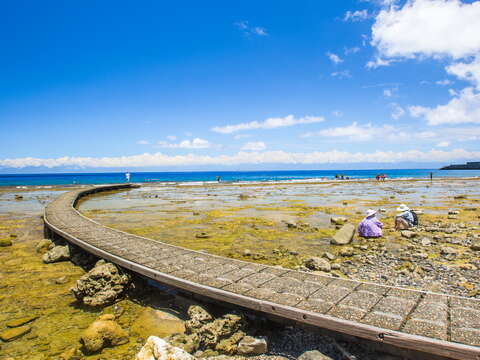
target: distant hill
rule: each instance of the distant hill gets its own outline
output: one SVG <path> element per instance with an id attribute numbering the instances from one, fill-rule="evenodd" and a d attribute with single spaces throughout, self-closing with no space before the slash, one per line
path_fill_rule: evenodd
<path id="1" fill-rule="evenodd" d="M 480 162 L 468 162 L 465 164 L 455 164 L 447 166 L 440 168 L 440 170 L 480 170 Z"/>

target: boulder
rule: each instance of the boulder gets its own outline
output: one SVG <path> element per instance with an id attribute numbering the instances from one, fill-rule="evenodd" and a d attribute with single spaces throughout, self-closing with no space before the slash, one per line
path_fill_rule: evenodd
<path id="1" fill-rule="evenodd" d="M 296 359 L 299 360 L 333 360 L 332 358 L 328 356 L 321 353 L 320 351 L 316 350 L 310 350 L 312 351 L 307 351 L 305 352 Z"/>
<path id="2" fill-rule="evenodd" d="M 255 338 L 250 336 L 245 336 L 238 344 L 237 353 L 244 356 L 259 355 L 263 354 L 267 352 L 267 340 L 263 337 L 259 338 Z"/>
<path id="3" fill-rule="evenodd" d="M 458 250 L 455 249 L 451 247 L 446 246 L 442 246 L 440 251 L 441 255 L 446 259 L 449 260 L 455 260 L 458 254 Z"/>
<path id="4" fill-rule="evenodd" d="M 336 217 L 331 217 L 331 219 L 330 220 L 332 224 L 339 225 L 344 225 L 348 220 L 348 218 L 343 216 L 340 216 Z"/>
<path id="5" fill-rule="evenodd" d="M 185 324 L 186 333 L 193 333 L 209 322 L 213 321 L 213 316 L 202 307 L 197 305 L 193 305 L 188 308 L 187 313 L 190 319 L 186 321 Z"/>
<path id="6" fill-rule="evenodd" d="M 118 268 L 117 266 L 111 263 L 103 263 L 93 268 L 79 279 L 71 290 L 77 299 L 87 305 L 94 306 L 101 306 L 113 303 L 124 291 L 131 281 L 131 276 Z"/>
<path id="7" fill-rule="evenodd" d="M 331 240 L 331 244 L 338 245 L 345 245 L 350 243 L 353 239 L 355 232 L 355 226 L 352 224 L 346 223 L 348 224 L 343 225 L 336 233 Z"/>
<path id="8" fill-rule="evenodd" d="M 326 260 L 322 258 L 316 257 L 312 257 L 308 259 L 307 259 L 304 264 L 307 268 L 311 270 L 328 272 L 331 271 L 331 267 L 330 263 Z"/>
<path id="9" fill-rule="evenodd" d="M 431 244 L 431 240 L 429 238 L 423 237 L 425 238 L 422 238 L 421 242 L 422 246 L 430 246 Z"/>
<path id="10" fill-rule="evenodd" d="M 473 239 L 471 245 L 470 244 L 470 249 L 476 251 L 480 251 L 480 239 Z"/>
<path id="11" fill-rule="evenodd" d="M 245 333 L 243 331 L 239 331 L 226 338 L 225 338 L 219 341 L 215 346 L 215 350 L 217 353 L 221 353 L 230 355 L 234 355 L 238 350 L 238 346 L 237 344 L 245 337 Z"/>
<path id="12" fill-rule="evenodd" d="M 3 238 L 1 239 L 0 240 L 0 247 L 5 247 L 12 246 L 12 244 L 13 244 L 11 239 L 7 238 Z"/>
<path id="13" fill-rule="evenodd" d="M 49 239 L 42 239 L 37 243 L 36 248 L 35 247 L 37 253 L 43 254 L 50 250 L 55 246 L 53 242 Z"/>
<path id="14" fill-rule="evenodd" d="M 47 264 L 49 263 L 53 263 L 62 261 L 66 261 L 70 259 L 70 250 L 68 245 L 64 245 L 66 246 L 55 246 L 50 250 L 44 254 L 42 258 L 43 262 Z"/>
<path id="15" fill-rule="evenodd" d="M 23 326 L 12 328 L 5 330 L 2 332 L 0 332 L 0 340 L 4 341 L 5 342 L 9 342 L 14 340 L 30 332 L 31 331 L 31 327 L 27 325 L 26 325 L 24 326 Z"/>
<path id="16" fill-rule="evenodd" d="M 150 336 L 145 344 L 136 356 L 136 360 L 195 360 L 196 358 L 184 350 L 177 347 L 173 346 L 164 340 L 158 337 L 154 336 Z"/>
<path id="17" fill-rule="evenodd" d="M 179 347 L 190 353 L 193 353 L 200 348 L 206 351 L 210 351 L 216 353 L 223 353 L 231 355 L 237 352 L 237 344 L 245 335 L 244 330 L 246 323 L 243 316 L 235 314 L 226 314 L 216 319 L 202 307 L 197 305 L 191 305 L 188 310 L 189 319 L 185 323 L 185 334 L 175 334 L 166 339 L 171 345 Z"/>
<path id="18" fill-rule="evenodd" d="M 128 342 L 128 333 L 119 326 L 115 321 L 115 316 L 112 314 L 107 314 L 101 316 L 90 325 L 83 333 L 80 339 L 86 354 L 100 352 L 104 347 L 117 346 Z"/>
<path id="19" fill-rule="evenodd" d="M 417 233 L 413 231 L 407 230 L 403 230 L 400 232 L 402 237 L 409 238 L 407 239 L 413 238 L 417 236 Z"/>
<path id="20" fill-rule="evenodd" d="M 340 252 L 340 255 L 345 257 L 352 256 L 354 253 L 354 249 L 351 247 L 344 247 L 346 248 L 342 248 Z"/>

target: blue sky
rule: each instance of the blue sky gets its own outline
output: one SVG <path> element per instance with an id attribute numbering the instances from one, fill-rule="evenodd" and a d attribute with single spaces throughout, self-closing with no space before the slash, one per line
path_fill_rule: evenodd
<path id="1" fill-rule="evenodd" d="M 4 48 L 0 61 L 0 170 L 10 172 L 30 170 L 75 169 L 179 169 L 202 168 L 214 169 L 275 167 L 281 169 L 293 166 L 311 168 L 347 164 L 382 166 L 446 163 L 480 159 L 480 1 L 414 0 L 408 2 L 390 0 L 326 1 L 232 1 L 134 2 L 105 1 L 61 2 L 8 1 L 1 5 L 0 40 Z"/>

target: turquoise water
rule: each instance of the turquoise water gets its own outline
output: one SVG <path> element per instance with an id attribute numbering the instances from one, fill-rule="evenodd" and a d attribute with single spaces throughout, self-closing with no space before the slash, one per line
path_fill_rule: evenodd
<path id="1" fill-rule="evenodd" d="M 480 177 L 480 170 L 453 170 L 423 169 L 411 169 L 385 170 L 380 169 L 376 170 L 315 170 L 293 171 L 266 171 L 210 172 L 131 172 L 131 182 L 196 182 L 215 181 L 219 175 L 222 182 L 249 181 L 278 181 L 320 179 L 334 179 L 336 174 L 341 174 L 353 179 L 372 179 L 378 174 L 385 174 L 390 178 L 429 178 L 431 171 L 434 178 L 445 177 Z M 66 173 L 64 174 L 0 174 L 0 186 L 29 186 L 52 185 L 95 184 L 104 184 L 125 182 L 125 173 Z"/>

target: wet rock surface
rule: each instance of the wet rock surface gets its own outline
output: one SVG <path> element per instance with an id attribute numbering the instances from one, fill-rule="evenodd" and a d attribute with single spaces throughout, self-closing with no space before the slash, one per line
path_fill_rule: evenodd
<path id="1" fill-rule="evenodd" d="M 182 349 L 171 345 L 163 339 L 154 336 L 150 336 L 147 341 L 135 358 L 137 360 L 193 360 L 196 358 L 189 353 Z"/>

